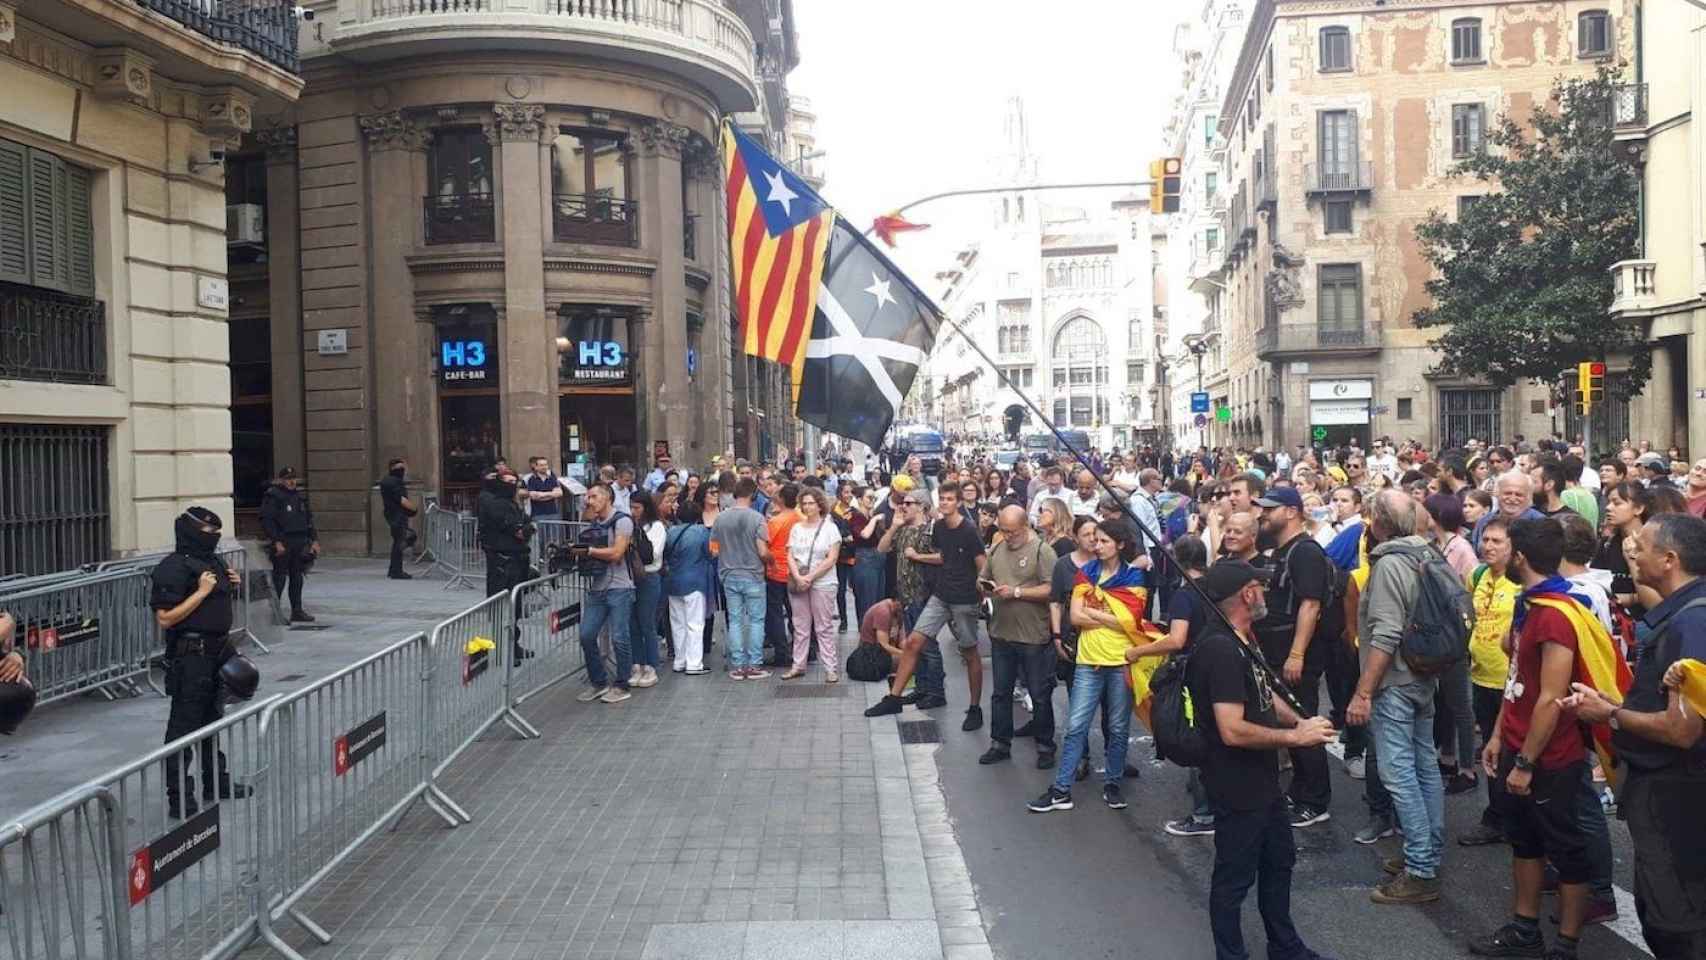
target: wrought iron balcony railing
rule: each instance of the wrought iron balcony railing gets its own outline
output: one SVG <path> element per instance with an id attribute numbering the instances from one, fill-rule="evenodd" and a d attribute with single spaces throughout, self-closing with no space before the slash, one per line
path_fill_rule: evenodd
<path id="1" fill-rule="evenodd" d="M 201 34 L 250 52 L 291 73 L 299 73 L 297 4 L 292 0 L 135 0 L 139 6 L 167 17 Z"/>
<path id="2" fill-rule="evenodd" d="M 426 243 L 433 244 L 495 242 L 494 196 L 490 193 L 468 193 L 425 197 L 424 204 Z"/>
<path id="3" fill-rule="evenodd" d="M 594 194 L 556 194 L 553 198 L 553 237 L 558 242 L 581 242 L 632 246 L 638 243 L 637 202 Z"/>
<path id="4" fill-rule="evenodd" d="M 110 382 L 104 304 L 92 298 L 73 296 L 46 289 L 15 284 L 0 284 L 0 379 L 80 384 L 105 384 Z"/>

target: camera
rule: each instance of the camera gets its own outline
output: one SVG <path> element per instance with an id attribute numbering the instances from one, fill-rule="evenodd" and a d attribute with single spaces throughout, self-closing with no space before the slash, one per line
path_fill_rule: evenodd
<path id="1" fill-rule="evenodd" d="M 220 143 L 211 143 L 208 149 L 208 164 L 221 164 L 225 163 L 227 151 L 225 146 Z"/>
<path id="2" fill-rule="evenodd" d="M 315 16 L 315 12 L 300 5 L 294 5 L 291 9 L 293 16 L 297 19 L 305 21 L 312 21 Z"/>
<path id="3" fill-rule="evenodd" d="M 607 548 L 610 544 L 610 527 L 602 525 L 590 525 L 579 532 L 573 543 L 552 543 L 546 547 L 545 554 L 548 571 L 552 574 L 571 572 L 588 579 L 594 578 L 604 573 L 608 565 L 606 561 L 593 558 L 588 552 L 593 548 Z"/>

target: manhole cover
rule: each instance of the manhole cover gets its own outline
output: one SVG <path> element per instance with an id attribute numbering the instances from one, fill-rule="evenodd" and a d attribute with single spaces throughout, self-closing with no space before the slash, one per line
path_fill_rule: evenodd
<path id="1" fill-rule="evenodd" d="M 941 732 L 936 720 L 918 720 L 916 721 L 903 721 L 898 723 L 900 739 L 903 744 L 914 744 L 941 743 Z"/>
<path id="2" fill-rule="evenodd" d="M 840 686 L 823 684 L 806 686 L 792 685 L 783 685 L 775 688 L 775 699 L 815 699 L 840 697 L 844 688 Z"/>

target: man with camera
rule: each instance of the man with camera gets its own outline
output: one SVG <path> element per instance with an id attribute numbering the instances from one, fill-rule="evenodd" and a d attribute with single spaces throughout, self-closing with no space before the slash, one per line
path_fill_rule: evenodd
<path id="1" fill-rule="evenodd" d="M 629 680 L 633 667 L 631 637 L 636 583 L 634 576 L 637 556 L 630 562 L 635 527 L 629 515 L 616 509 L 612 488 L 601 482 L 588 487 L 583 516 L 588 525 L 572 549 L 586 582 L 580 637 L 590 687 L 576 698 L 581 702 L 600 701 L 611 705 L 630 699 Z M 607 674 L 599 646 L 599 637 L 608 623 L 617 667 L 613 678 Z"/>

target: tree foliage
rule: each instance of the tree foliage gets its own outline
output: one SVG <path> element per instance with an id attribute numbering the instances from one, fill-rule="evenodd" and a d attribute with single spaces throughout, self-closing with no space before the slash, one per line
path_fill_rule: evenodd
<path id="1" fill-rule="evenodd" d="M 1629 390 L 1638 392 L 1651 374 L 1650 350 L 1640 324 L 1613 322 L 1608 313 L 1614 291 L 1610 265 L 1637 255 L 1639 187 L 1636 171 L 1614 151 L 1612 113 L 1619 72 L 1603 67 L 1594 77 L 1557 80 L 1547 103 L 1537 105 L 1527 125 L 1503 114 L 1488 128 L 1485 150 L 1458 163 L 1455 174 L 1484 182 L 1494 189 L 1451 221 L 1436 210 L 1415 231 L 1437 276 L 1426 284 L 1433 305 L 1414 313 L 1416 326 L 1445 328 L 1435 345 L 1443 356 L 1435 372 L 1507 386 L 1523 380 L 1557 384 L 1560 373 L 1578 363 L 1618 354 L 1630 357 Z"/>

